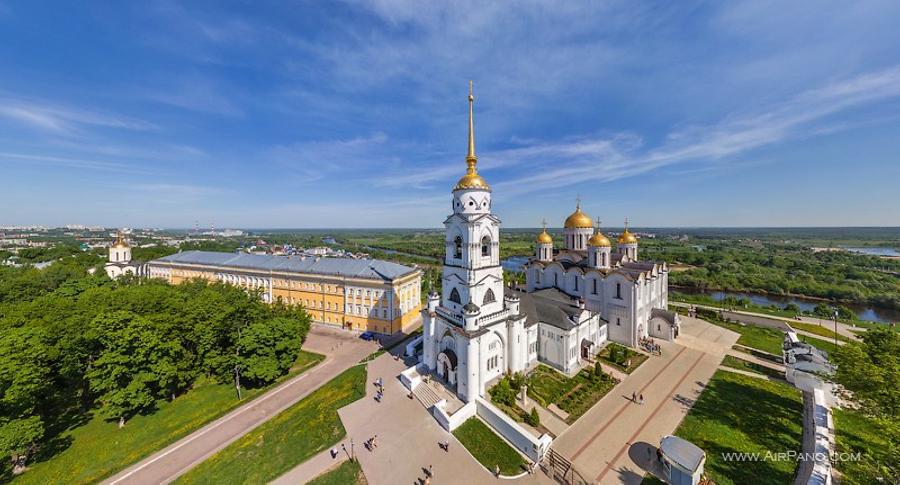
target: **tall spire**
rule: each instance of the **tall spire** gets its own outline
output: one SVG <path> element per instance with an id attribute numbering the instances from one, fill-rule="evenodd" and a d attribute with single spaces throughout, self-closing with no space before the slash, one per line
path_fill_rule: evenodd
<path id="1" fill-rule="evenodd" d="M 474 100 L 473 89 L 473 84 L 470 80 L 470 89 L 468 98 L 469 102 L 469 120 L 468 151 L 466 159 L 467 167 L 467 173 L 459 181 L 454 188 L 454 190 L 467 189 L 477 189 L 490 190 L 490 188 L 484 179 L 478 174 L 476 166 L 477 164 L 477 157 L 475 153 L 473 104 Z"/>

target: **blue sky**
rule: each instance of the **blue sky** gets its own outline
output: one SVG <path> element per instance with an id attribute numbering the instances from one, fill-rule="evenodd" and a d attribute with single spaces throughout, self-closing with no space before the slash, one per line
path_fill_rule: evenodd
<path id="1" fill-rule="evenodd" d="M 467 80 L 475 80 L 476 138 L 481 172 L 494 188 L 496 212 L 508 227 L 536 227 L 542 218 L 559 227 L 580 194 L 586 212 L 615 227 L 627 216 L 634 226 L 900 226 L 900 1 L 571 2 L 40 2 L 0 1 L 0 224 L 103 224 L 108 226 L 215 227 L 438 227 L 449 211 L 450 187 L 465 172 Z"/>

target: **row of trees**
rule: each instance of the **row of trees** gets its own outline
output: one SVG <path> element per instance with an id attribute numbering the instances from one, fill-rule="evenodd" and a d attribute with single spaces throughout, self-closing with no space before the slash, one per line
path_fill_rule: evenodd
<path id="1" fill-rule="evenodd" d="M 87 268 L 98 264 L 96 256 L 87 254 L 60 261 L 41 271 L 21 268 L 0 268 L 0 452 L 10 455 L 16 472 L 21 471 L 29 458 L 43 448 L 71 423 L 82 421 L 95 412 L 123 426 L 131 416 L 152 411 L 160 400 L 173 398 L 189 390 L 198 379 L 206 377 L 239 385 L 255 386 L 267 384 L 286 373 L 296 359 L 310 324 L 304 310 L 279 304 L 267 305 L 255 295 L 227 285 L 195 281 L 174 286 L 159 281 L 130 279 L 110 281 L 101 270 L 89 276 Z"/>

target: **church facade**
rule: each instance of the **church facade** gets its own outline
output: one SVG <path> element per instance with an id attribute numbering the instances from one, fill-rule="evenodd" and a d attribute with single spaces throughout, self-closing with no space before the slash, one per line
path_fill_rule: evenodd
<path id="1" fill-rule="evenodd" d="M 667 300 L 667 266 L 663 263 L 638 262 L 637 238 L 626 230 L 619 239 L 618 251 L 612 253 L 610 242 L 594 228 L 589 217 L 578 207 L 565 223 L 566 248 L 555 251 L 552 238 L 545 230 L 537 237 L 534 256 L 528 263 L 525 290 L 504 287 L 499 242 L 501 221 L 492 211 L 492 189 L 477 170 L 474 136 L 473 95 L 469 93 L 469 138 L 466 173 L 452 189 L 451 213 L 445 221 L 445 255 L 443 264 L 441 293 L 431 292 L 423 311 L 421 370 L 438 376 L 462 401 L 469 402 L 484 396 L 489 383 L 509 372 L 526 372 L 542 362 L 570 375 L 575 373 L 610 340 L 636 348 L 641 338 L 658 333 L 674 338 L 677 331 L 677 318 L 665 311 Z M 659 332 L 650 332 L 653 324 L 659 324 Z"/>
<path id="2" fill-rule="evenodd" d="M 108 257 L 108 261 L 104 266 L 104 270 L 111 279 L 115 279 L 126 274 L 130 274 L 136 276 L 143 276 L 145 272 L 145 267 L 139 262 L 132 261 L 132 251 L 122 232 L 119 231 L 115 242 L 109 248 Z"/>

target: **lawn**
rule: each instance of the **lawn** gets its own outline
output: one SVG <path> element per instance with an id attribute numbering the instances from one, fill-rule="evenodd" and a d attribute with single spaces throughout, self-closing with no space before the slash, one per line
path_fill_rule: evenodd
<path id="1" fill-rule="evenodd" d="M 795 472 L 796 461 L 762 459 L 767 452 L 775 453 L 801 450 L 802 426 L 802 406 L 801 393 L 788 385 L 719 370 L 714 375 L 675 433 L 706 451 L 707 457 L 705 472 L 719 485 L 752 483 L 756 485 L 791 483 Z M 723 455 L 730 452 L 761 453 L 761 458 L 756 461 L 727 461 Z"/>
<path id="2" fill-rule="evenodd" d="M 336 467 L 320 475 L 307 483 L 307 485 L 367 485 L 367 481 L 359 464 L 358 461 L 353 461 L 347 460 Z"/>
<path id="3" fill-rule="evenodd" d="M 472 417 L 453 431 L 454 435 L 479 462 L 492 472 L 498 465 L 502 475 L 516 475 L 522 472 L 526 463 L 523 457 L 485 424 L 476 417 Z"/>
<path id="4" fill-rule="evenodd" d="M 365 396 L 366 366 L 356 365 L 345 371 L 294 405 L 245 435 L 208 459 L 178 479 L 178 483 L 264 483 L 276 478 L 319 452 L 328 448 L 342 439 L 347 434 L 337 413 L 339 409 Z"/>
<path id="5" fill-rule="evenodd" d="M 527 379 L 527 393 L 545 408 L 552 403 L 570 415 L 566 421 L 570 424 L 576 420 L 612 389 L 619 381 L 605 373 L 598 377 L 593 374 L 592 369 L 583 369 L 575 376 L 570 378 L 557 371 L 546 366 L 541 365 L 534 369 Z"/>
<path id="6" fill-rule="evenodd" d="M 810 323 L 800 322 L 789 322 L 790 326 L 798 330 L 802 330 L 808 332 L 824 337 L 832 341 L 836 335 L 833 329 L 828 327 Z M 841 334 L 837 334 L 838 341 L 849 341 L 849 338 Z"/>
<path id="7" fill-rule="evenodd" d="M 841 453 L 861 453 L 861 460 L 840 460 L 836 462 L 836 468 L 843 474 L 842 483 L 849 485 L 859 485 L 883 482 L 879 478 L 885 476 L 879 467 L 892 462 L 893 470 L 900 470 L 900 464 L 897 453 L 891 459 L 890 452 L 892 446 L 890 440 L 886 439 L 882 424 L 851 409 L 834 409 L 833 414 L 836 431 L 837 451 Z"/>
<path id="8" fill-rule="evenodd" d="M 649 356 L 619 344 L 615 343 L 610 343 L 600 351 L 597 357 L 610 365 L 624 372 L 629 374 L 639 367 Z"/>
<path id="9" fill-rule="evenodd" d="M 46 461 L 36 463 L 30 467 L 27 472 L 15 478 L 14 483 L 29 484 L 61 483 L 76 484 L 95 483 L 159 450 L 256 397 L 283 381 L 297 375 L 319 363 L 325 356 L 302 350 L 289 374 L 270 386 L 256 389 L 243 389 L 243 400 L 237 401 L 234 387 L 229 384 L 220 384 L 207 380 L 198 382 L 192 390 L 170 402 L 162 402 L 154 413 L 133 417 L 124 428 L 118 429 L 116 424 L 96 415 L 85 424 L 65 432 L 60 438 L 70 445 Z"/>
<path id="10" fill-rule="evenodd" d="M 765 366 L 730 355 L 726 355 L 721 365 L 732 368 L 756 373 L 784 380 L 785 378 L 783 373 Z"/>
<path id="11" fill-rule="evenodd" d="M 771 328 L 727 322 L 721 320 L 709 318 L 703 315 L 703 319 L 718 326 L 728 329 L 740 334 L 737 344 L 761 350 L 778 356 L 782 355 L 782 347 L 784 339 L 784 332 Z"/>

